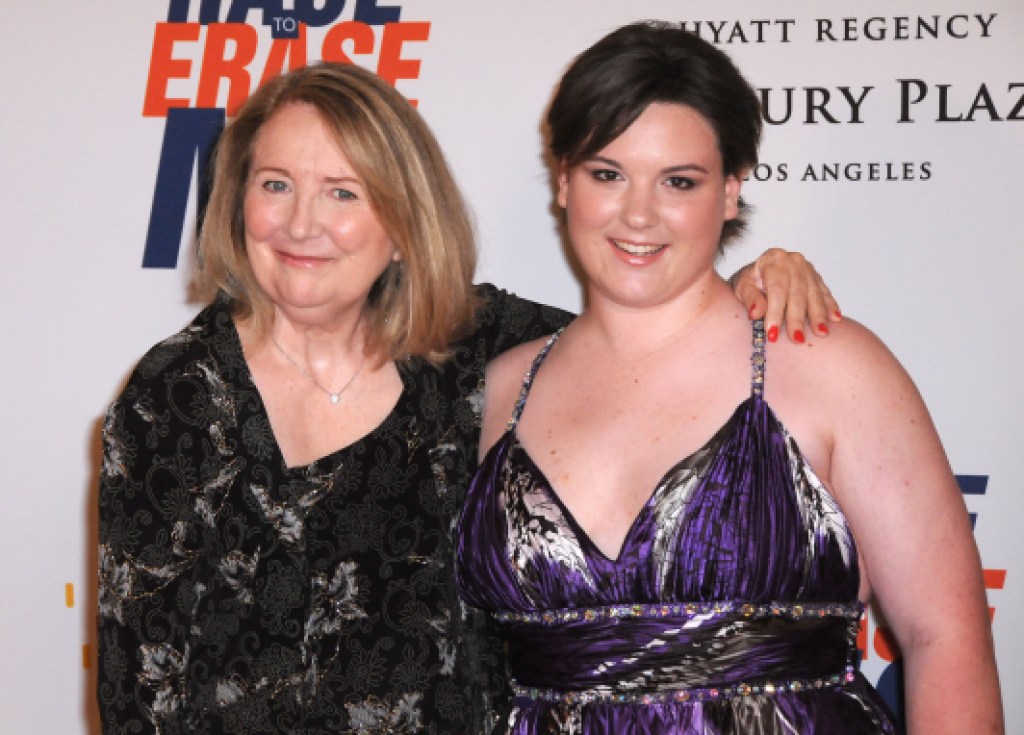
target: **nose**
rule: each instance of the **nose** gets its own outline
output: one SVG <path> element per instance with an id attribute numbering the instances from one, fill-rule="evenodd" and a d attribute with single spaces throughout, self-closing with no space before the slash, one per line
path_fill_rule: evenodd
<path id="1" fill-rule="evenodd" d="M 311 238 L 319 234 L 320 228 L 316 200 L 312 196 L 297 194 L 293 199 L 288 221 L 288 233 L 294 240 L 301 240 Z"/>
<path id="2" fill-rule="evenodd" d="M 621 213 L 623 221 L 630 227 L 636 229 L 647 229 L 657 224 L 658 218 L 654 194 L 641 187 L 633 186 L 625 194 Z"/>

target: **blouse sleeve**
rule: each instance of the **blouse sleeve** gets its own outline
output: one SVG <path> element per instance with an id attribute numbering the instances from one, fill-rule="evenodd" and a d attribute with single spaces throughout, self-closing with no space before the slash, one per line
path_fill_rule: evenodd
<path id="1" fill-rule="evenodd" d="M 98 701 L 104 733 L 196 733 L 210 702 L 201 701 L 211 694 L 197 685 L 197 672 L 189 670 L 194 648 L 206 625 L 200 607 L 233 577 L 224 568 L 225 557 L 217 553 L 216 517 L 225 492 L 238 468 L 220 452 L 210 393 L 205 388 L 204 361 L 192 361 L 186 369 L 155 369 L 141 377 L 138 368 L 124 391 L 107 412 L 104 424 L 99 494 Z"/>

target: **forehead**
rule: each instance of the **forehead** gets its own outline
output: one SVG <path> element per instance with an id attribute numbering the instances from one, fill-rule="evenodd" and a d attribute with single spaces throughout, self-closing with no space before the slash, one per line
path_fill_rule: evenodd
<path id="1" fill-rule="evenodd" d="M 252 147 L 254 163 L 268 157 L 299 161 L 308 160 L 348 164 L 348 158 L 335 131 L 314 106 L 307 103 L 293 102 L 278 109 L 263 123 L 254 136 Z"/>
<path id="2" fill-rule="evenodd" d="M 677 156 L 705 160 L 709 158 L 720 160 L 717 137 L 713 128 L 704 116 L 691 107 L 677 104 L 665 103 L 653 103 L 646 108 L 627 129 L 596 154 L 600 156 L 635 158 L 655 157 L 660 158 Z"/>

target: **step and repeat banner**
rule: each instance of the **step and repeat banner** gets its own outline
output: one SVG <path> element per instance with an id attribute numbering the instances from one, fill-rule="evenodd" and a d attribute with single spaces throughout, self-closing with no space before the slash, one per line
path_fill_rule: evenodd
<path id="1" fill-rule="evenodd" d="M 1016 0 L 558 0 L 110 0 L 81 3 L 42 0 L 6 4 L 3 11 L 0 204 L 5 245 L 0 280 L 3 357 L 0 387 L 5 475 L 0 541 L 0 645 L 5 663 L 0 696 L 0 731 L 12 733 L 94 733 L 96 502 L 101 414 L 147 347 L 183 326 L 199 308 L 188 292 L 202 169 L 224 121 L 262 80 L 317 58 L 348 61 L 375 70 L 417 104 L 445 148 L 475 215 L 481 249 L 480 277 L 531 298 L 578 311 L 581 294 L 565 258 L 542 141 L 542 117 L 558 77 L 574 55 L 617 25 L 646 17 L 678 21 L 729 52 L 762 96 L 767 126 L 760 164 L 745 184 L 745 197 L 755 208 L 749 232 L 721 263 L 726 274 L 771 245 L 803 251 L 825 275 L 846 312 L 876 330 L 906 366 L 928 402 L 963 490 L 982 555 L 1010 733 L 1024 732 L 1024 637 L 1016 621 L 1024 617 L 1021 459 L 1024 355 L 1019 326 L 1024 308 L 1024 196 L 1024 4 Z M 867 616 L 859 638 L 866 673 L 893 702 L 899 687 L 898 653 L 883 620 Z"/>

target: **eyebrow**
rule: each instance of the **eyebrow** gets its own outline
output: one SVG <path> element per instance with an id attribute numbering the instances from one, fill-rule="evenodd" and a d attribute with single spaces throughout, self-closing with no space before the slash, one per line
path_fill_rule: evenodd
<path id="1" fill-rule="evenodd" d="M 327 176 L 322 180 L 329 184 L 349 184 L 353 183 L 362 186 L 363 182 L 358 177 L 352 176 L 335 177 Z"/>
<path id="2" fill-rule="evenodd" d="M 254 168 L 252 174 L 274 173 L 289 177 L 293 175 L 286 169 L 272 165 L 267 165 Z M 324 176 L 323 181 L 329 184 L 346 183 L 354 183 L 362 185 L 362 180 L 355 176 Z"/>
<path id="3" fill-rule="evenodd" d="M 665 174 L 681 173 L 694 171 L 708 174 L 708 170 L 704 167 L 698 164 L 680 164 L 682 165 L 673 166 L 663 169 L 658 173 Z M 624 168 L 620 163 L 614 160 L 603 156 L 596 155 L 588 158 L 586 161 L 600 163 L 616 168 L 621 169 Z"/>

